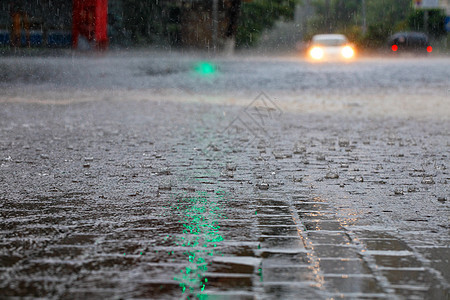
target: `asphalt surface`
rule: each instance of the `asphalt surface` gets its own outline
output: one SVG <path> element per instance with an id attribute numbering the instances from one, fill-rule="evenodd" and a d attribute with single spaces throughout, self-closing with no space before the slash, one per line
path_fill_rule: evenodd
<path id="1" fill-rule="evenodd" d="M 297 56 L 271 57 L 246 56 L 210 57 L 189 53 L 113 52 L 100 56 L 77 53 L 53 57 L 1 57 L 0 62 L 0 298 L 133 299 L 207 298 L 212 299 L 449 299 L 449 175 L 450 59 L 443 57 L 362 58 L 351 63 L 312 64 Z"/>

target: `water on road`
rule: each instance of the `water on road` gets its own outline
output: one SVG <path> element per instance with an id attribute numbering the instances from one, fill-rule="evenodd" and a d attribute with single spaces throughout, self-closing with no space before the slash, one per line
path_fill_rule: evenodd
<path id="1" fill-rule="evenodd" d="M 449 290 L 449 175 L 450 59 L 443 57 L 363 58 L 351 63 L 312 64 L 296 56 L 268 57 L 246 55 L 231 57 L 211 57 L 195 54 L 144 52 L 112 52 L 99 57 L 77 53 L 54 57 L 2 57 L 0 63 L 0 294 L 5 297 L 97 298 L 304 299 L 358 298 L 369 299 L 447 299 Z"/>

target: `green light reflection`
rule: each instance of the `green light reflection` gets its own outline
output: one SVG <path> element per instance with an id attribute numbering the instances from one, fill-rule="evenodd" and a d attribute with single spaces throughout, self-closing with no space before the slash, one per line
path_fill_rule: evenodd
<path id="1" fill-rule="evenodd" d="M 186 267 L 180 271 L 180 276 L 173 278 L 180 283 L 183 294 L 187 293 L 187 299 L 197 298 L 198 299 L 207 299 L 207 295 L 201 293 L 205 290 L 208 279 L 204 275 L 208 268 L 208 257 L 215 256 L 215 248 L 223 239 L 219 232 L 218 220 L 225 217 L 221 213 L 220 202 L 224 200 L 225 192 L 219 191 L 211 195 L 205 192 L 198 192 L 196 197 L 179 198 L 173 208 L 174 210 L 179 211 L 183 218 L 180 222 L 183 224 L 183 235 L 178 240 L 177 245 L 184 247 L 189 247 L 193 249 L 182 253 L 189 259 Z"/>

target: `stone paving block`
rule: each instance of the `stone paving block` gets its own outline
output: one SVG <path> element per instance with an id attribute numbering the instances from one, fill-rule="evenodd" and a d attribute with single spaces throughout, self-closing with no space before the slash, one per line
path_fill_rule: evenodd
<path id="1" fill-rule="evenodd" d="M 397 239 L 379 239 L 371 240 L 365 239 L 363 241 L 366 246 L 367 250 L 379 250 L 384 251 L 382 250 L 397 251 L 408 251 L 412 249 L 404 242 Z"/>
<path id="2" fill-rule="evenodd" d="M 55 259 L 42 259 L 38 260 L 32 259 L 24 263 L 17 266 L 14 270 L 14 276 L 21 278 L 33 277 L 61 279 L 61 278 L 70 276 L 78 273 L 81 269 L 82 265 L 80 262 L 74 260 L 68 261 Z"/>
<path id="3" fill-rule="evenodd" d="M 76 234 L 70 234 L 62 239 L 62 240 L 58 242 L 62 245 L 92 245 L 100 235 L 86 234 L 78 234 L 74 233 Z"/>
<path id="4" fill-rule="evenodd" d="M 428 299 L 446 299 L 444 298 L 432 298 L 428 293 L 428 287 L 422 287 L 424 286 L 419 287 L 413 286 L 400 286 L 398 287 L 394 286 L 394 288 L 395 294 L 403 298 L 404 299 L 419 300 Z"/>
<path id="5" fill-rule="evenodd" d="M 242 300 L 251 300 L 255 299 L 254 293 L 253 292 L 243 291 L 238 291 L 240 290 L 225 292 L 227 291 L 215 291 L 212 289 L 207 292 L 198 294 L 201 295 L 205 295 L 208 299 L 223 300 L 235 300 L 233 299 Z"/>
<path id="6" fill-rule="evenodd" d="M 235 289 L 247 291 L 251 291 L 253 286 L 253 275 L 241 274 L 223 273 L 205 272 L 204 277 L 208 279 L 208 286 L 210 287 L 219 289 L 224 291 L 229 290 L 235 290 Z"/>
<path id="7" fill-rule="evenodd" d="M 315 282 L 316 276 L 312 270 L 309 266 L 296 265 L 277 267 L 267 267 L 265 263 L 262 269 L 262 273 L 263 281 L 266 282 Z"/>
<path id="8" fill-rule="evenodd" d="M 1 284 L 0 289 L 2 296 L 7 297 L 24 297 L 43 298 L 56 295 L 61 285 L 65 283 L 65 281 L 60 279 L 39 279 L 17 278 L 4 283 L 8 283 L 8 285 Z"/>
<path id="9" fill-rule="evenodd" d="M 293 224 L 294 225 L 258 225 L 258 229 L 260 230 L 262 236 L 281 236 L 288 237 L 286 236 L 294 237 L 298 236 L 298 226 Z"/>
<path id="10" fill-rule="evenodd" d="M 153 280 L 143 280 L 132 282 L 133 290 L 134 291 L 124 294 L 124 298 L 135 299 L 160 299 L 175 298 L 179 299 L 183 296 L 178 282 L 169 282 Z M 93 296 L 96 297 L 95 293 Z"/>
<path id="11" fill-rule="evenodd" d="M 111 289 L 99 288 L 68 288 L 63 294 L 62 292 L 61 298 L 72 299 L 90 299 L 99 298 L 106 299 L 115 297 L 117 294 L 117 290 L 112 288 Z"/>
<path id="12" fill-rule="evenodd" d="M 442 275 L 446 278 L 450 278 L 450 247 L 425 247 L 423 248 L 416 248 L 425 258 L 429 259 L 431 264 L 433 268 L 440 271 Z"/>
<path id="13" fill-rule="evenodd" d="M 358 249 L 352 246 L 340 246 L 325 244 L 326 245 L 319 244 L 315 245 L 314 245 L 313 249 L 316 255 L 320 258 L 328 258 L 326 257 L 333 258 L 358 258 L 360 257 Z"/>
<path id="14" fill-rule="evenodd" d="M 0 254 L 0 269 L 6 270 L 8 268 L 12 267 L 22 259 L 22 256 L 20 255 L 6 254 Z M 1 248 L 1 244 L 0 246 Z"/>
<path id="15" fill-rule="evenodd" d="M 400 269 L 392 270 L 382 270 L 381 272 L 389 281 L 393 285 L 404 285 L 417 286 L 421 286 L 428 283 L 431 275 L 426 272 L 422 267 L 417 270 Z"/>
<path id="16" fill-rule="evenodd" d="M 374 260 L 375 258 L 375 263 L 379 266 L 394 268 L 415 268 L 420 267 L 423 265 L 421 263 L 416 257 L 412 256 L 400 256 L 378 255 L 373 255 Z"/>
<path id="17" fill-rule="evenodd" d="M 332 220 L 335 215 L 335 212 L 329 211 L 297 211 L 298 214 L 301 220 L 316 222 L 323 220 L 326 221 Z"/>
<path id="18" fill-rule="evenodd" d="M 269 237 L 261 237 L 259 241 L 260 241 L 260 247 L 264 249 L 304 249 L 304 245 L 303 242 L 299 236 L 295 237 L 283 236 L 273 236 Z"/>
<path id="19" fill-rule="evenodd" d="M 313 230 L 320 231 L 322 230 L 327 231 L 341 231 L 344 229 L 341 225 L 340 222 L 332 220 L 320 220 L 316 221 L 304 221 L 302 222 L 307 230 L 309 231 Z"/>
<path id="20" fill-rule="evenodd" d="M 345 232 L 328 232 L 322 231 L 318 230 L 320 231 L 308 231 L 307 234 L 308 237 L 313 243 L 318 244 L 324 244 L 328 243 L 336 245 L 350 244 L 350 239 Z"/>
<path id="21" fill-rule="evenodd" d="M 314 286 L 314 282 L 304 282 L 300 283 L 292 282 L 286 282 L 282 283 L 278 282 L 271 283 L 268 282 L 263 284 L 264 294 L 261 299 L 317 299 L 325 299 L 325 296 L 321 292 L 319 288 Z"/>
<path id="22" fill-rule="evenodd" d="M 245 274 L 255 274 L 260 265 L 261 260 L 253 257 L 254 256 L 241 256 L 237 257 L 233 256 L 221 256 L 213 259 L 212 263 L 208 267 L 208 272 L 221 273 L 229 273 L 236 274 L 234 273 Z"/>
<path id="23" fill-rule="evenodd" d="M 370 274 L 371 272 L 366 263 L 361 259 L 326 259 L 320 258 L 319 260 L 320 268 L 324 275 L 331 274 Z"/>
<path id="24" fill-rule="evenodd" d="M 275 216 L 267 215 L 258 215 L 257 218 L 258 223 L 262 225 L 282 225 L 293 224 L 293 220 L 292 215 L 279 215 Z"/>
<path id="25" fill-rule="evenodd" d="M 296 208 L 298 212 L 313 211 L 324 211 L 329 210 L 329 205 L 325 203 L 321 203 L 307 202 L 308 203 L 302 202 L 304 203 L 294 203 L 294 207 Z"/>
<path id="26" fill-rule="evenodd" d="M 382 293 L 383 291 L 374 277 L 370 276 L 354 275 L 332 276 L 328 275 L 324 275 L 325 283 L 326 281 L 327 290 L 342 293 Z"/>
<path id="27" fill-rule="evenodd" d="M 263 265 L 266 267 L 294 266 L 309 266 L 310 260 L 308 256 L 308 251 L 298 252 L 279 252 L 274 251 L 274 252 L 262 252 L 263 260 Z"/>
<path id="28" fill-rule="evenodd" d="M 256 241 L 252 242 L 250 241 L 244 242 L 240 240 L 234 240 L 230 239 L 221 244 L 222 245 L 218 248 L 218 252 L 219 250 L 221 254 L 228 256 L 254 256 L 259 244 L 260 243 Z"/>

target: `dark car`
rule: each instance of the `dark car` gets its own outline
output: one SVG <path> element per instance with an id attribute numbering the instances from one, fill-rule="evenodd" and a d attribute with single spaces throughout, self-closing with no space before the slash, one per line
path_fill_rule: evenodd
<path id="1" fill-rule="evenodd" d="M 388 44 L 392 52 L 399 53 L 404 52 L 425 53 L 432 53 L 432 48 L 429 42 L 428 36 L 426 34 L 418 32 L 399 32 L 389 37 Z"/>

